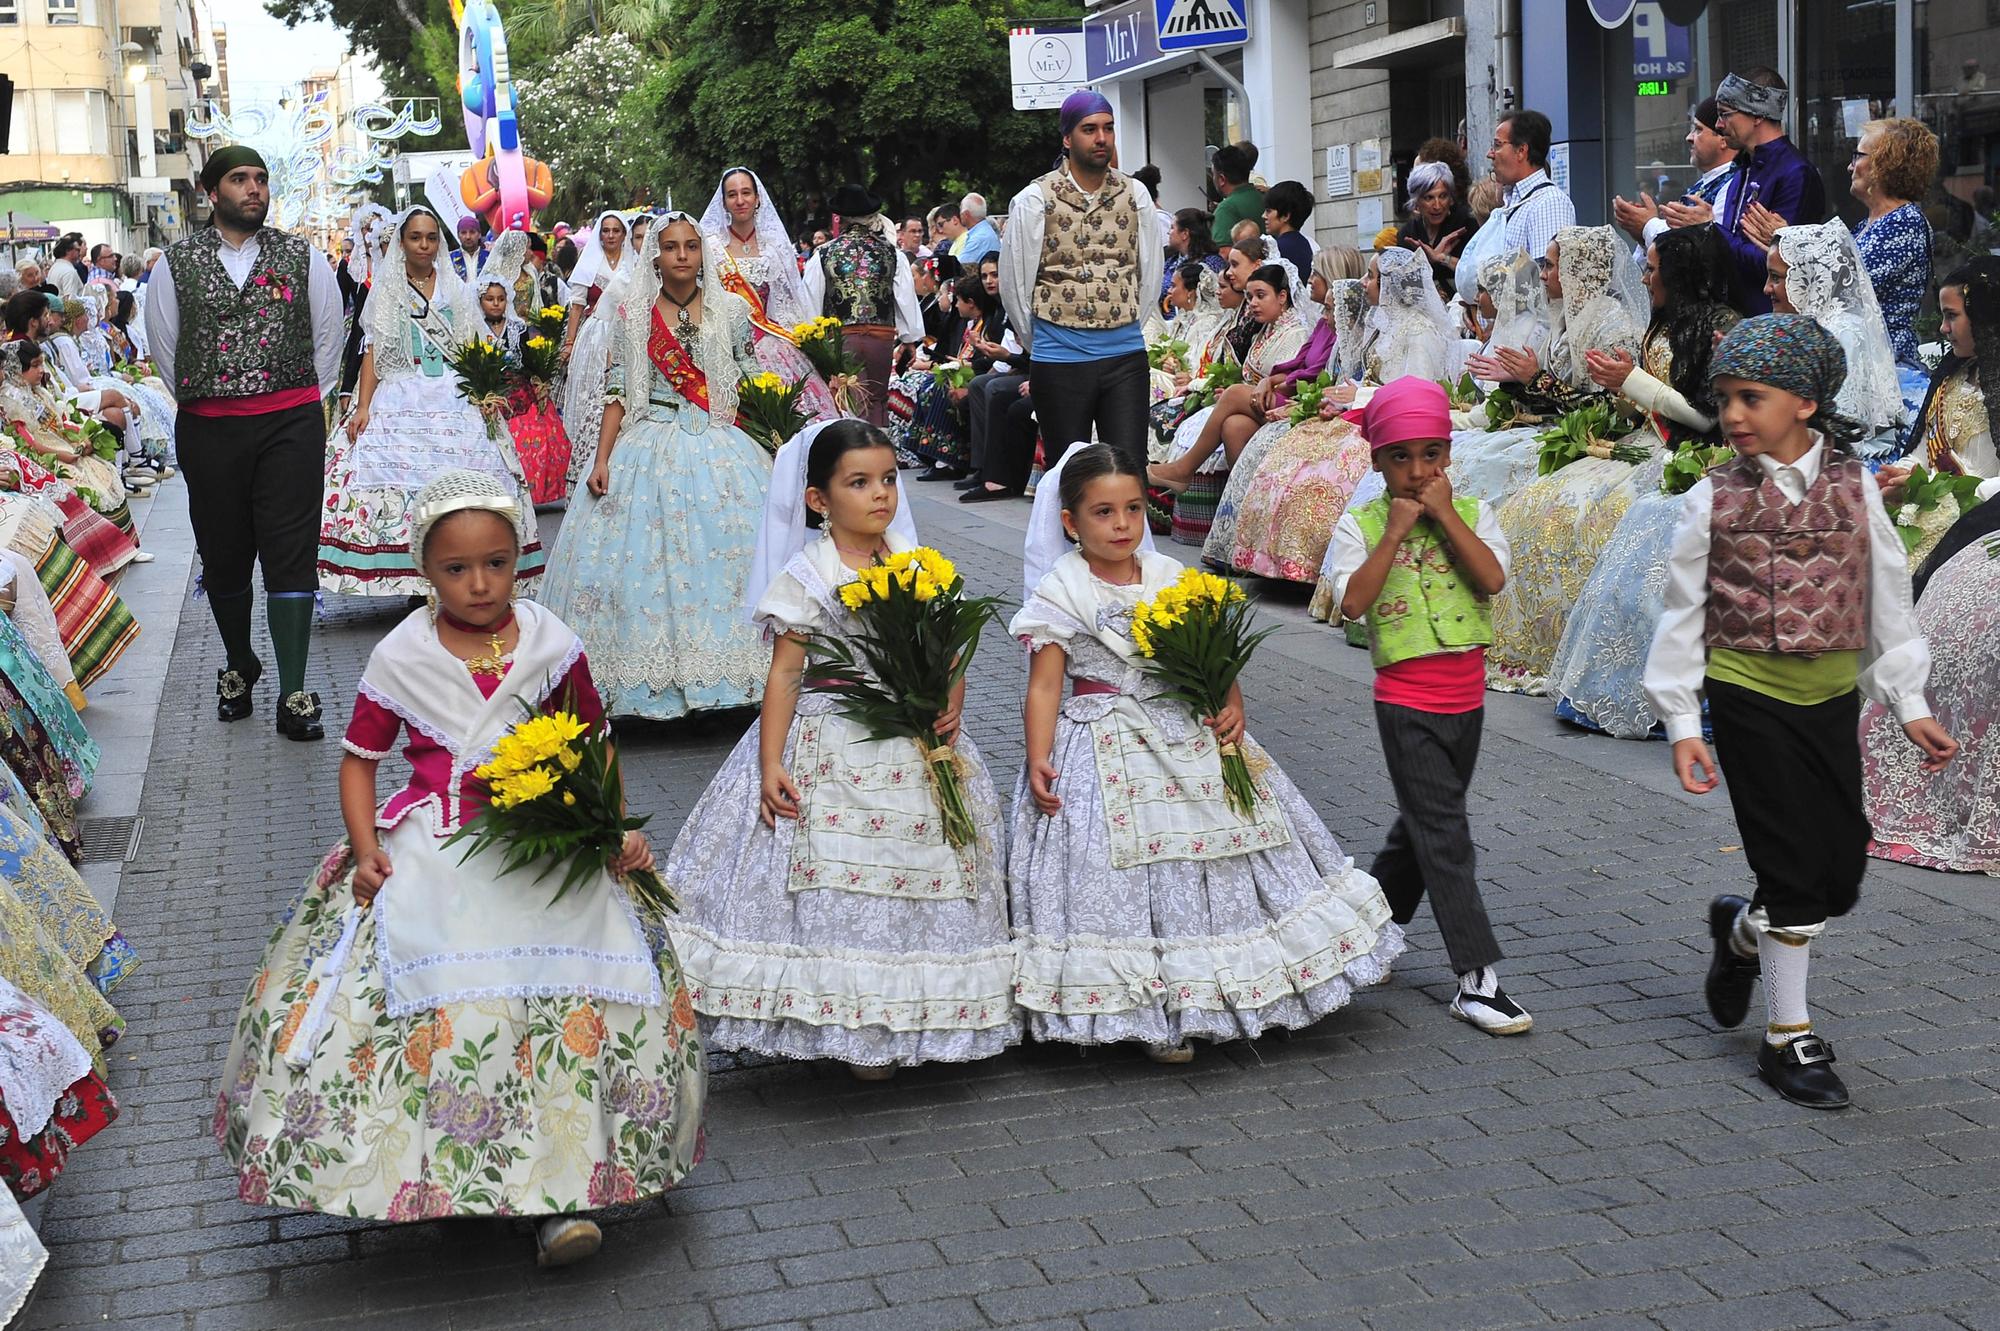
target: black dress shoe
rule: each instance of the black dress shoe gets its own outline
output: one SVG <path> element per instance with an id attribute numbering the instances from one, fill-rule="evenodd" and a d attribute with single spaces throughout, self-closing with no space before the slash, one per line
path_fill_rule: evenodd
<path id="1" fill-rule="evenodd" d="M 1741 1024 L 1747 1014 L 1754 985 L 1761 971 L 1758 959 L 1738 957 L 1730 942 L 1736 920 L 1749 903 L 1744 897 L 1723 893 L 1712 901 L 1709 911 L 1709 929 L 1714 944 L 1712 957 L 1705 983 L 1705 997 L 1712 1016 L 1721 1027 L 1733 1028 Z"/>
<path id="2" fill-rule="evenodd" d="M 989 489 L 982 485 L 977 488 L 970 489 L 959 495 L 959 502 L 966 504 L 982 503 L 1020 497 L 1023 492 L 1016 488 Z"/>
<path id="3" fill-rule="evenodd" d="M 918 475 L 917 480 L 921 482 L 964 479 L 967 473 L 962 469 L 940 465 L 934 465 Z"/>
<path id="4" fill-rule="evenodd" d="M 254 663 L 248 671 L 225 669 L 217 671 L 217 717 L 221 722 L 231 722 L 249 717 L 253 710 L 251 690 L 261 677 L 261 663 Z"/>
<path id="5" fill-rule="evenodd" d="M 279 708 L 276 720 L 276 729 L 279 734 L 293 741 L 316 741 L 324 738 L 320 702 L 318 694 L 299 691 L 285 696 Z"/>
<path id="6" fill-rule="evenodd" d="M 982 478 L 976 475 L 970 475 L 962 479 L 952 482 L 954 490 L 967 490 L 983 484 Z"/>
<path id="7" fill-rule="evenodd" d="M 1835 1110 L 1847 1108 L 1851 1100 L 1847 1088 L 1832 1068 L 1835 1057 L 1829 1045 L 1817 1035 L 1806 1033 L 1792 1037 L 1782 1046 L 1761 1039 L 1758 1055 L 1759 1077 L 1790 1102 L 1814 1109 Z"/>

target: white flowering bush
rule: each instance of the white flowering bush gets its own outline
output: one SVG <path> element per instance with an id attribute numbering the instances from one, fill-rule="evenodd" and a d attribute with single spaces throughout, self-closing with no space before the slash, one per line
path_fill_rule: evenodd
<path id="1" fill-rule="evenodd" d="M 628 202 L 652 171 L 648 153 L 658 154 L 651 136 L 630 123 L 620 107 L 656 67 L 657 61 L 624 35 L 580 36 L 517 83 L 518 111 L 526 153 L 548 165 L 557 192 L 553 216 L 578 216 L 596 206 L 622 206 Z"/>

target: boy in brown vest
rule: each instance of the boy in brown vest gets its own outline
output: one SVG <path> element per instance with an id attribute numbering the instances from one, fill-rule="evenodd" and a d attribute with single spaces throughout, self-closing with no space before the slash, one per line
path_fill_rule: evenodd
<path id="1" fill-rule="evenodd" d="M 1705 691 L 1717 749 L 1730 772 L 1729 793 L 1756 891 L 1752 900 L 1725 893 L 1711 903 L 1708 924 L 1715 948 L 1705 987 L 1710 1012 L 1724 1028 L 1742 1022 L 1759 972 L 1765 981 L 1768 1018 L 1757 1061 L 1759 1076 L 1787 1099 L 1812 1108 L 1839 1109 L 1850 1103 L 1828 1043 L 1813 1032 L 1805 996 L 1811 941 L 1857 902 L 1870 833 L 1862 802 L 1858 725 L 1859 690 L 1890 707 L 1932 771 L 1948 763 L 1959 746 L 1931 715 L 1925 696 L 1930 654 L 1913 621 L 1905 550 L 1864 465 L 1835 443 L 1834 399 L 1845 377 L 1845 358 L 1836 340 L 1809 317 L 1784 313 L 1748 319 L 1727 334 L 1713 355 L 1712 376 L 1725 436 L 1739 455 L 1691 487 L 1671 548 L 1664 607 L 1643 678 L 1650 701 L 1665 722 L 1682 788 L 1703 795 L 1718 785 L 1715 760 L 1701 737 L 1701 694 Z"/>

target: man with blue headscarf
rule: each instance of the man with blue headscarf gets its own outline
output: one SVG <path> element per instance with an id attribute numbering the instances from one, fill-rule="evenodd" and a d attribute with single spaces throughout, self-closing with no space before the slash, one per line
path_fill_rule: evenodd
<path id="1" fill-rule="evenodd" d="M 1112 105 L 1101 93 L 1085 88 L 1069 95 L 1059 113 L 1065 160 L 1014 196 L 1001 246 L 1001 295 L 1010 324 L 1030 358 L 1030 392 L 1051 467 L 1067 446 L 1096 437 L 1141 467 L 1145 465 L 1149 370 L 1141 326 L 1144 311 L 1160 288 L 1164 254 L 1157 237 L 1152 197 L 1143 185 L 1114 169 L 1115 129 Z"/>

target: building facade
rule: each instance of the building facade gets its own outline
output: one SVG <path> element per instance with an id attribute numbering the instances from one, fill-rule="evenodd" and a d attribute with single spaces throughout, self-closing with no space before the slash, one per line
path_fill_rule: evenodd
<path id="1" fill-rule="evenodd" d="M 129 253 L 182 236 L 193 223 L 194 179 L 202 160 L 200 148 L 186 134 L 186 124 L 212 71 L 205 0 L 0 0 L 0 67 L 16 84 L 9 153 L 0 157 L 0 206 Z"/>
<path id="2" fill-rule="evenodd" d="M 1570 189 L 1582 222 L 1608 221 L 1612 196 L 1680 191 L 1692 180 L 1684 140 L 1688 113 L 1730 70 L 1765 64 L 1782 73 L 1793 91 L 1792 135 L 1821 171 L 1831 204 L 1852 221 L 1861 212 L 1847 191 L 1847 168 L 1861 123 L 1880 115 L 1915 115 L 1937 132 L 1944 148 L 1941 181 L 1929 203 L 1945 263 L 1953 244 L 1969 240 L 1975 216 L 1991 216 L 2000 156 L 2000 0 L 1383 0 L 1097 0 L 1085 15 L 1086 73 L 1115 105 L 1122 165 L 1160 167 L 1162 208 L 1203 205 L 1207 159 L 1220 144 L 1247 139 L 1259 149 L 1258 173 L 1269 183 L 1292 178 L 1309 185 L 1316 203 L 1310 229 L 1319 241 L 1368 244 L 1380 228 L 1402 220 L 1404 180 L 1422 142 L 1435 136 L 1460 140 L 1475 178 L 1482 174 L 1495 120 L 1512 107 L 1529 106 L 1551 116 L 1556 144 L 1551 170 Z M 1192 4 L 1241 16 L 1205 50 L 1172 49 L 1162 30 Z"/>

